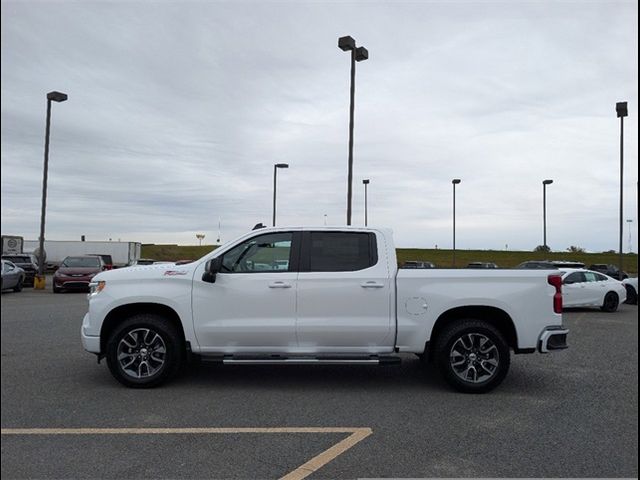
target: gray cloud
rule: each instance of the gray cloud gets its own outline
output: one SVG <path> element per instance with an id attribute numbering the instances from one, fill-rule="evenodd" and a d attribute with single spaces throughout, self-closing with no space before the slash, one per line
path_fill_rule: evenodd
<path id="1" fill-rule="evenodd" d="M 349 33 L 370 50 L 370 60 L 357 65 L 354 220 L 362 223 L 363 195 L 361 178 L 370 178 L 370 222 L 393 227 L 400 246 L 451 246 L 451 179 L 458 176 L 458 247 L 530 249 L 541 243 L 541 180 L 554 178 L 549 190 L 548 240 L 555 250 L 576 244 L 596 251 L 617 248 L 618 126 L 614 102 L 628 99 L 630 115 L 626 120 L 625 217 L 636 219 L 637 133 L 637 3 L 604 1 L 579 3 L 540 2 L 308 3 L 264 2 L 2 2 L 2 233 L 38 237 L 46 91 L 57 89 L 69 93 L 69 102 L 54 105 L 47 227 L 47 238 L 118 238 L 141 241 L 195 243 L 195 232 L 207 233 L 206 241 L 215 240 L 220 217 L 224 240 L 241 233 L 257 222 L 271 219 L 272 164 L 286 161 L 292 166 L 278 177 L 279 224 L 322 224 L 325 213 L 331 225 L 345 222 L 348 106 L 348 56 L 336 48 L 337 37 Z"/>

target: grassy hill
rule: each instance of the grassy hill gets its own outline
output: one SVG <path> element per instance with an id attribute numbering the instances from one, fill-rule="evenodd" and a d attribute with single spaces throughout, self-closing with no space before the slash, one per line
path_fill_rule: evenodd
<path id="1" fill-rule="evenodd" d="M 473 261 L 480 261 L 493 262 L 504 268 L 511 268 L 526 260 L 563 260 L 580 261 L 588 265 L 596 263 L 618 264 L 618 254 L 612 253 L 581 253 L 555 252 L 547 253 L 523 251 L 471 250 L 456 250 L 456 263 L 458 267 L 462 267 Z M 218 245 L 189 246 L 167 245 L 151 245 L 142 245 L 142 257 L 158 260 L 173 261 L 188 259 L 198 259 L 215 249 Z M 438 267 L 447 268 L 452 267 L 452 251 L 444 249 L 398 249 L 397 254 L 399 263 L 409 260 L 422 260 L 434 262 Z M 637 254 L 625 254 L 623 258 L 625 271 L 631 274 L 637 274 Z"/>

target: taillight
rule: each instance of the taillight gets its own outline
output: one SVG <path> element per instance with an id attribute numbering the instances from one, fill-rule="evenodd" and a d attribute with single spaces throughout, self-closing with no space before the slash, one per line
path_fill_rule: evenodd
<path id="1" fill-rule="evenodd" d="M 556 291 L 553 298 L 553 307 L 555 313 L 562 313 L 562 277 L 559 275 L 548 275 L 548 283 L 553 286 L 554 286 Z"/>

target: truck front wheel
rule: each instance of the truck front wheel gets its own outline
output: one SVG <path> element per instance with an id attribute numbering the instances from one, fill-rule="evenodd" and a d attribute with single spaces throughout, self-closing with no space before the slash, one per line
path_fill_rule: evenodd
<path id="1" fill-rule="evenodd" d="M 174 326 L 160 315 L 150 314 L 140 314 L 130 317 L 112 331 L 107 341 L 106 352 L 107 364 L 113 376 L 124 385 L 135 388 L 149 388 L 157 386 L 169 379 L 179 370 L 184 358 L 184 350 L 179 333 Z"/>
<path id="2" fill-rule="evenodd" d="M 509 347 L 502 333 L 492 325 L 487 322 L 469 319 L 457 321 L 444 329 L 436 340 L 435 358 L 439 369 L 445 380 L 454 388 L 459 391 L 469 393 L 485 393 L 498 386 L 504 379 L 508 371 L 510 363 L 510 352 Z"/>

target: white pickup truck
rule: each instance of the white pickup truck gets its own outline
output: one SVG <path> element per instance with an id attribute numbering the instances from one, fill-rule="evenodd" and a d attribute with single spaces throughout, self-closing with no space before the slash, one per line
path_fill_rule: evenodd
<path id="1" fill-rule="evenodd" d="M 549 352 L 566 348 L 567 329 L 562 326 L 561 280 L 557 272 L 538 270 L 479 270 L 399 269 L 390 229 L 321 227 L 317 228 L 266 228 L 254 230 L 190 264 L 142 266 L 103 272 L 94 277 L 89 296 L 89 310 L 82 323 L 81 334 L 84 349 L 106 359 L 110 370 L 118 381 L 130 387 L 153 387 L 173 376 L 191 355 L 213 361 L 238 364 L 387 364 L 400 362 L 399 353 L 415 353 L 425 361 L 434 361 L 448 383 L 462 392 L 486 392 L 497 386 L 509 371 L 511 349 L 516 353 Z"/>

